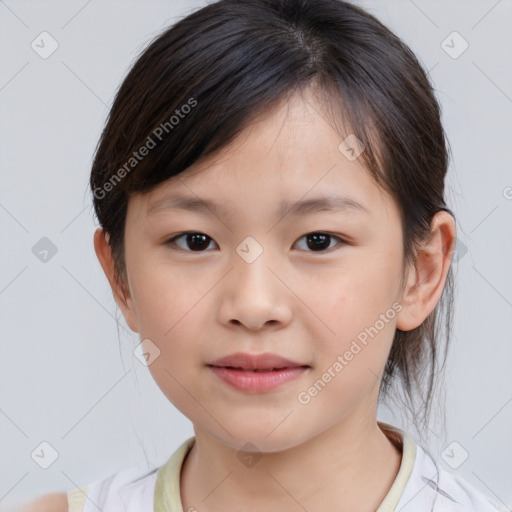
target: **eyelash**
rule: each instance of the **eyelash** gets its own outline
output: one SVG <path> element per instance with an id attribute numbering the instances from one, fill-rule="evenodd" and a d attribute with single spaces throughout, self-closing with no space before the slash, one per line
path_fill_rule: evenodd
<path id="1" fill-rule="evenodd" d="M 338 246 L 332 247 L 326 250 L 314 251 L 307 251 L 305 252 L 318 253 L 327 253 L 331 252 L 340 246 L 346 245 L 346 242 L 340 237 L 327 232 L 321 231 L 316 231 L 307 233 L 298 239 L 299 240 L 309 235 L 319 234 L 326 235 L 339 241 Z M 203 235 L 212 241 L 214 240 L 207 235 L 201 232 L 191 231 L 185 231 L 187 232 L 182 232 L 167 240 L 164 244 L 176 246 L 176 240 L 184 236 L 194 234 Z M 198 253 L 205 252 L 209 252 L 205 250 L 201 251 L 195 251 L 184 249 L 179 247 L 175 250 L 180 250 L 184 252 Z"/>

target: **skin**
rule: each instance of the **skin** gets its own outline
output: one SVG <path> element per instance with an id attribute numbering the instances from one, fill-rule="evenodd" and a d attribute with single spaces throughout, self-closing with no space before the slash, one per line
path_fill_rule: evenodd
<path id="1" fill-rule="evenodd" d="M 11 508 L 8 512 L 68 512 L 68 502 L 66 493 L 53 493 L 42 496 L 15 508 Z"/>
<path id="2" fill-rule="evenodd" d="M 94 236 L 95 251 L 129 327 L 156 345 L 161 353 L 148 367 L 162 392 L 194 425 L 196 441 L 183 466 L 180 491 L 185 512 L 191 507 L 203 512 L 302 510 L 375 511 L 386 495 L 398 471 L 402 455 L 379 427 L 376 418 L 379 386 L 396 327 L 405 331 L 418 327 L 440 301 L 455 242 L 455 222 L 447 212 L 438 212 L 432 222 L 432 236 L 422 247 L 415 264 L 406 268 L 405 287 L 400 287 L 403 270 L 402 237 L 399 210 L 391 196 L 379 189 L 359 158 L 351 162 L 337 149 L 344 137 L 332 128 L 311 89 L 293 97 L 248 126 L 230 145 L 150 192 L 130 197 L 125 229 L 125 252 L 128 283 L 117 283 L 108 238 L 99 227 Z M 310 366 L 299 378 L 266 393 L 245 393 L 230 387 L 218 378 L 205 364 L 237 351 L 254 353 L 271 352 Z M 403 308 L 368 343 L 306 406 L 298 402 L 297 394 L 308 389 L 328 369 L 366 327 L 372 326 L 396 302 Z M 362 203 L 369 211 L 315 212 L 301 218 L 278 214 L 280 200 L 294 201 L 331 193 L 345 194 Z M 157 201 L 176 193 L 211 199 L 226 210 L 213 214 L 164 209 L 150 215 L 147 210 Z M 201 251 L 192 251 L 184 236 L 173 247 L 165 241 L 187 229 L 209 235 Z M 264 251 L 256 260 L 248 264 L 235 250 L 248 235 L 254 238 Z M 252 466 L 243 465 L 236 453 L 248 442 L 256 446 L 262 457 Z M 308 243 L 305 235 L 322 231 L 333 235 L 323 251 Z"/>

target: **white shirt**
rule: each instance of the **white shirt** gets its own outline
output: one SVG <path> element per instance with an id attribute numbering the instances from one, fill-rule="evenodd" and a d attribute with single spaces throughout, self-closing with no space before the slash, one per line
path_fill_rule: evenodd
<path id="1" fill-rule="evenodd" d="M 399 441 L 402 449 L 402 459 L 399 471 L 389 491 L 376 512 L 512 512 L 512 510 L 497 504 L 462 478 L 438 466 L 434 459 L 405 432 L 395 427 L 379 422 L 380 427 L 393 442 Z M 161 512 L 183 512 L 180 493 L 180 472 L 183 461 L 196 438 L 191 437 L 180 445 L 164 465 L 148 471 L 137 466 L 126 468 L 94 483 L 68 490 L 69 512 Z"/>

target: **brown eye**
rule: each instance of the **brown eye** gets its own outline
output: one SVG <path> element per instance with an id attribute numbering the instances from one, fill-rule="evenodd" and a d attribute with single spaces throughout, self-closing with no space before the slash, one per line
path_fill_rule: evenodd
<path id="1" fill-rule="evenodd" d="M 330 245 L 334 238 L 340 242 L 338 245 L 344 244 L 342 239 L 336 236 L 328 233 L 322 232 L 313 232 L 303 236 L 300 240 L 306 239 L 306 245 L 310 252 L 324 252 L 328 249 L 333 248 Z"/>
<path id="2" fill-rule="evenodd" d="M 209 244 L 212 240 L 209 236 L 199 232 L 186 232 L 177 235 L 166 242 L 168 244 L 177 245 L 181 249 L 191 252 L 204 252 L 204 249 L 208 248 Z M 176 241 L 184 237 L 185 243 L 185 247 L 180 246 Z"/>

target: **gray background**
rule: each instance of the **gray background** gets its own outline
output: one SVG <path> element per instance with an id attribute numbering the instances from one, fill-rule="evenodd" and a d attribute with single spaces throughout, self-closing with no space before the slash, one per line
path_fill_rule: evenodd
<path id="1" fill-rule="evenodd" d="M 92 154 L 116 89 L 141 48 L 164 27 L 206 2 L 196 1 L 99 2 L 93 1 L 32 2 L 8 0 L 0 2 L 1 65 L 0 80 L 1 149 L 0 218 L 3 248 L 0 254 L 0 315 L 2 338 L 0 365 L 0 509 L 42 493 L 67 489 L 99 479 L 132 463 L 150 467 L 162 464 L 185 438 L 193 434 L 191 423 L 165 399 L 146 369 L 131 353 L 139 339 L 129 330 L 115 304 L 93 248 L 93 234 L 96 224 L 87 187 Z M 512 270 L 512 142 L 512 1 L 373 1 L 361 2 L 410 45 L 430 72 L 443 110 L 443 119 L 453 152 L 448 189 L 449 203 L 456 213 L 460 243 L 457 255 L 458 290 L 454 340 L 447 373 L 447 432 L 433 427 L 429 445 L 444 466 L 462 476 L 503 505 L 512 506 L 511 464 L 512 384 Z M 44 60 L 30 45 L 45 30 L 58 42 L 58 49 Z M 49 469 L 42 469 L 30 456 L 46 440 L 59 455 Z M 470 45 L 457 59 L 447 54 L 441 43 L 456 30 Z M 58 252 L 42 263 L 31 250 L 44 236 L 51 240 Z M 453 441 L 452 461 L 466 450 L 470 457 L 456 469 L 445 463 L 442 453 Z M 414 430 L 383 406 L 380 419 Z M 452 34 L 448 40 L 454 51 L 462 47 Z"/>

